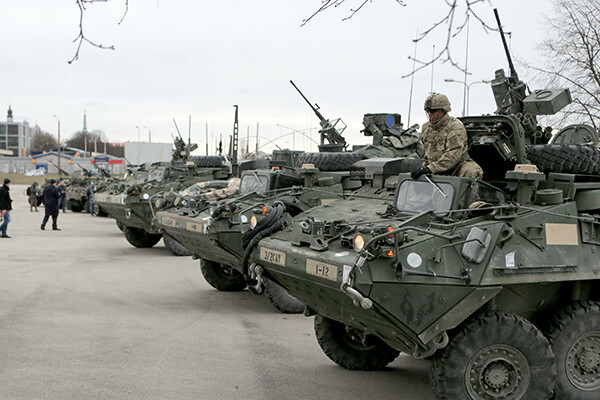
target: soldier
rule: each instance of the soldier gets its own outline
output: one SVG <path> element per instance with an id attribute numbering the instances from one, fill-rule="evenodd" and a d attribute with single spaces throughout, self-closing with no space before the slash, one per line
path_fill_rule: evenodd
<path id="1" fill-rule="evenodd" d="M 464 126 L 461 121 L 448 115 L 451 110 L 450 102 L 444 94 L 433 93 L 427 97 L 424 107 L 429 120 L 423 126 L 421 138 L 425 148 L 425 154 L 422 166 L 411 173 L 412 179 L 417 179 L 424 174 L 430 175 L 434 174 L 460 176 L 481 179 L 483 175 L 481 167 L 469 157 L 468 152 L 467 134 Z"/>

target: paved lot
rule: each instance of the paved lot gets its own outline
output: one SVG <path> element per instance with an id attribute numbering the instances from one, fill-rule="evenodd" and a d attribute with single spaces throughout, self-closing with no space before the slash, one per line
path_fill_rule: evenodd
<path id="1" fill-rule="evenodd" d="M 429 363 L 401 355 L 387 370 L 374 372 L 348 371 L 332 363 L 320 349 L 314 337 L 313 318 L 278 313 L 265 298 L 245 292 L 233 293 L 217 292 L 204 281 L 197 262 L 188 257 L 173 257 L 161 243 L 150 249 L 137 249 L 128 244 L 113 220 L 68 212 L 59 216 L 60 233 L 38 228 L 44 212 L 29 212 L 23 185 L 12 185 L 13 210 L 8 232 L 13 239 L 0 239 L 0 399 L 373 399 L 432 400 L 433 396 L 428 381 Z"/>

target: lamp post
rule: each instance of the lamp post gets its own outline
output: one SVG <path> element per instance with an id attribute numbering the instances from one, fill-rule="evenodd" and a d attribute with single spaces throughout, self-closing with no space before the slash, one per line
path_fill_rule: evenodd
<path id="1" fill-rule="evenodd" d="M 463 104 L 462 115 L 463 117 L 469 113 L 469 105 L 470 93 L 469 95 L 471 85 L 480 83 L 489 84 L 492 82 L 488 80 L 484 80 L 474 81 L 468 84 L 464 81 L 460 81 L 448 78 L 443 80 L 448 83 L 458 83 L 463 84 L 466 90 L 466 96 L 463 96 Z"/>
<path id="2" fill-rule="evenodd" d="M 56 116 L 58 115 L 53 115 L 53 117 L 57 118 L 58 122 L 57 136 L 58 144 L 58 163 L 59 177 L 62 175 L 61 170 L 61 149 L 60 130 L 60 117 Z"/>
<path id="3" fill-rule="evenodd" d="M 151 143 L 151 131 L 149 127 L 145 126 L 143 126 L 143 128 L 148 129 L 148 142 Z"/>
<path id="4" fill-rule="evenodd" d="M 318 145 L 318 143 L 305 133 L 306 131 L 311 129 L 303 130 L 305 131 L 295 129 L 290 127 L 279 124 L 277 124 L 278 127 L 288 129 L 292 131 L 293 139 L 293 150 L 295 150 L 295 136 L 296 132 L 300 134 L 305 138 L 309 140 Z"/>

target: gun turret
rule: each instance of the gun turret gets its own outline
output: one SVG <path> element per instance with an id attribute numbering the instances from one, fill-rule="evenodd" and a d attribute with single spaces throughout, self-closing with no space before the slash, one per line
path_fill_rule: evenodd
<path id="1" fill-rule="evenodd" d="M 77 164 L 82 170 L 85 176 L 89 176 L 88 177 L 93 175 L 90 171 L 85 168 L 80 165 L 82 164 L 77 163 Z"/>
<path id="2" fill-rule="evenodd" d="M 526 93 L 527 87 L 519 78 L 512 61 L 500 20 L 497 8 L 494 12 L 509 66 L 511 76 L 507 77 L 502 69 L 496 71 L 491 85 L 497 106 L 496 114 L 503 115 L 515 115 L 521 122 L 526 136 L 541 136 L 538 129 L 536 115 L 551 115 L 556 113 L 561 109 L 572 101 L 570 93 L 568 89 L 555 89 L 538 91 L 528 94 Z"/>
<path id="3" fill-rule="evenodd" d="M 68 176 L 70 175 L 67 171 L 61 168 L 57 165 L 51 160 L 50 159 L 50 163 L 56 167 L 59 172 L 59 175 L 63 175 Z"/>
<path id="4" fill-rule="evenodd" d="M 315 106 L 313 106 L 291 79 L 290 82 L 313 111 L 319 119 L 321 128 L 319 131 L 320 135 L 320 144 L 321 142 L 320 150 L 325 147 L 325 138 L 331 145 L 341 145 L 344 150 L 348 145 L 342 134 L 347 125 L 339 118 L 332 122 L 325 118 L 323 116 L 319 111 L 319 106 L 315 102 Z M 342 123 L 343 127 L 339 129 L 335 126 Z"/>
<path id="5" fill-rule="evenodd" d="M 523 100 L 526 96 L 526 85 L 519 79 L 512 60 L 502 27 L 497 9 L 493 9 L 501 38 L 508 62 L 510 71 L 510 76 L 506 77 L 504 70 L 500 69 L 495 72 L 495 76 L 491 84 L 497 107 L 496 114 L 505 115 L 523 113 Z"/>

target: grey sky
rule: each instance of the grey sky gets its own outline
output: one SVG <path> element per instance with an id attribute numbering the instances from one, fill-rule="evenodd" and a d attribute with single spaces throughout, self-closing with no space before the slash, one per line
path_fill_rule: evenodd
<path id="1" fill-rule="evenodd" d="M 360 134 L 362 115 L 369 112 L 398 112 L 407 123 L 411 78 L 400 79 L 412 70 L 413 39 L 418 29 L 422 31 L 448 11 L 441 0 L 407 0 L 407 7 L 401 7 L 393 0 L 379 0 L 367 5 L 349 21 L 341 21 L 349 12 L 349 7 L 338 7 L 318 16 L 304 27 L 299 26 L 320 4 L 320 0 L 214 0 L 130 1 L 129 10 L 122 23 L 118 25 L 125 8 L 122 0 L 90 5 L 84 19 L 85 34 L 94 42 L 116 46 L 114 51 L 83 46 L 78 60 L 68 65 L 77 47 L 73 42 L 78 33 L 79 10 L 73 1 L 20 0 L 11 3 L 0 15 L 0 66 L 0 119 L 4 119 L 8 104 L 12 106 L 16 120 L 24 120 L 56 135 L 57 120 L 53 115 L 60 116 L 62 139 L 82 129 L 84 109 L 87 113 L 88 130 L 102 130 L 111 141 L 136 141 L 140 126 L 140 139 L 146 141 L 150 129 L 153 141 L 171 141 L 174 117 L 187 138 L 189 115 L 192 120 L 192 138 L 204 152 L 206 123 L 212 139 L 229 135 L 233 127 L 234 104 L 239 104 L 240 138 L 245 140 L 248 127 L 253 148 L 257 122 L 261 142 L 291 132 L 287 127 L 302 130 L 313 128 L 312 137 L 317 141 L 318 120 L 288 82 L 292 79 L 312 102 L 318 103 L 324 116 L 331 119 L 341 117 L 348 125 L 345 135 L 350 143 L 359 144 L 368 141 Z M 550 13 L 552 2 L 547 0 L 506 0 L 492 2 L 498 7 L 505 30 L 512 32 L 511 47 L 514 58 L 534 63 L 541 58 L 534 48 L 544 37 L 541 13 Z M 507 65 L 499 36 L 496 32 L 484 33 L 476 21 L 471 20 L 467 82 L 493 78 L 494 71 Z M 435 63 L 433 73 L 433 90 L 450 96 L 455 117 L 461 115 L 463 101 L 463 84 L 443 82 L 445 78 L 464 80 L 462 73 L 446 64 Z M 423 100 L 431 89 L 432 69 L 428 68 L 417 73 L 414 83 L 411 123 L 424 123 Z M 492 113 L 495 108 L 489 87 L 484 84 L 472 84 L 470 91 L 470 114 Z M 443 46 L 446 31 L 443 27 L 416 48 L 420 59 L 430 59 L 435 44 L 437 50 Z M 278 146 L 315 150 L 306 139 L 291 135 L 277 140 Z M 455 61 L 465 62 L 465 35 L 452 42 Z M 490 24 L 494 23 L 492 7 L 486 4 L 476 8 Z M 528 79 L 524 71 L 519 71 L 522 79 Z"/>

